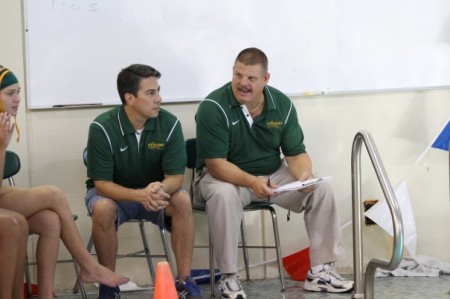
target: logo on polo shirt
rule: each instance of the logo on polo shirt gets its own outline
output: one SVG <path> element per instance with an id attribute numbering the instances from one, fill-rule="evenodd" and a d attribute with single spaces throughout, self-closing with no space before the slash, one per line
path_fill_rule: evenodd
<path id="1" fill-rule="evenodd" d="M 280 128 L 283 124 L 283 122 L 281 121 L 268 121 L 267 124 L 268 127 L 271 128 Z"/>
<path id="2" fill-rule="evenodd" d="M 158 150 L 162 150 L 164 148 L 165 144 L 164 143 L 150 142 L 152 143 L 148 143 L 147 146 L 149 149 Z"/>

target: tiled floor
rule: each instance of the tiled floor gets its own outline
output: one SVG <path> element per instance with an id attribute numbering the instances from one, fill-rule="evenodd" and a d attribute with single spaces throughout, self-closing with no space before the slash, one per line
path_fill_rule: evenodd
<path id="1" fill-rule="evenodd" d="M 379 299 L 423 299 L 450 298 L 449 292 L 450 288 L 450 275 L 442 275 L 436 278 L 398 277 L 375 278 L 375 291 L 374 298 Z M 280 284 L 278 279 L 264 279 L 266 280 L 242 281 L 248 299 L 258 298 L 265 299 L 305 299 L 328 298 L 342 299 L 345 298 L 352 298 L 353 293 L 339 294 L 317 293 L 307 292 L 302 289 L 303 282 L 286 279 L 286 288 L 285 292 L 280 292 Z M 142 291 L 122 292 L 122 299 L 149 299 L 153 298 L 151 289 Z M 203 298 L 209 298 L 209 285 L 201 285 L 203 294 Z M 56 298 L 70 299 L 77 298 L 81 298 L 81 296 L 76 295 L 61 295 Z M 95 292 L 88 292 L 89 299 L 95 299 Z M 217 293 L 215 298 L 221 299 Z M 352 280 L 351 276 L 345 277 Z"/>

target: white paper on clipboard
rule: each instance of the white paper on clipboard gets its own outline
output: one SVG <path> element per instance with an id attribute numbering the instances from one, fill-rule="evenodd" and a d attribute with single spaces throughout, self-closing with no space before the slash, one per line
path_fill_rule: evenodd
<path id="1" fill-rule="evenodd" d="M 324 177 L 314 178 L 309 180 L 303 181 L 297 181 L 290 183 L 284 185 L 274 189 L 272 190 L 276 193 L 278 193 L 286 191 L 297 190 L 313 185 L 326 181 L 331 179 L 331 176 L 326 176 Z"/>

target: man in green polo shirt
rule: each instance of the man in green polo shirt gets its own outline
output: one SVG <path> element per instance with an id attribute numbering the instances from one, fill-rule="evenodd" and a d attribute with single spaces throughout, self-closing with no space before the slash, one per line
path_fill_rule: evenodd
<path id="1" fill-rule="evenodd" d="M 125 221 L 136 218 L 149 220 L 158 225 L 165 225 L 172 233 L 172 246 L 176 260 L 179 280 L 177 288 L 180 298 L 200 298 L 200 290 L 193 280 L 189 277 L 193 250 L 194 226 L 190 196 L 182 187 L 186 162 L 185 142 L 180 121 L 174 115 L 160 107 L 161 101 L 159 79 L 161 75 L 158 71 L 148 65 L 134 64 L 122 70 L 117 77 L 117 85 L 122 104 L 98 116 L 90 125 L 87 149 L 88 178 L 87 183 L 86 206 L 93 219 L 92 235 L 100 263 L 114 271 L 118 246 L 117 228 Z M 104 285 L 99 285 L 99 299 L 120 298 L 120 288 L 110 288 Z"/>
<path id="2" fill-rule="evenodd" d="M 243 214 L 242 207 L 253 201 L 268 200 L 284 208 L 298 213 L 303 212 L 307 231 L 310 239 L 310 260 L 312 266 L 308 273 L 304 288 L 311 291 L 344 292 L 352 290 L 353 282 L 347 281 L 338 274 L 333 264 L 336 260 L 344 256 L 344 249 L 334 197 L 330 185 L 325 182 L 299 190 L 276 193 L 272 188 L 296 181 L 304 181 L 313 178 L 311 159 L 305 149 L 303 132 L 298 122 L 296 110 L 291 100 L 280 91 L 267 85 L 269 78 L 267 57 L 260 49 L 248 48 L 240 52 L 234 63 L 232 81 L 208 95 L 200 104 L 196 115 L 197 133 L 197 173 L 194 194 L 195 199 L 206 203 L 210 229 L 213 240 L 214 252 L 222 276 L 218 287 L 222 294 L 222 298 L 245 299 L 246 295 L 241 285 L 237 271 L 237 255 L 239 236 L 239 228 Z"/>

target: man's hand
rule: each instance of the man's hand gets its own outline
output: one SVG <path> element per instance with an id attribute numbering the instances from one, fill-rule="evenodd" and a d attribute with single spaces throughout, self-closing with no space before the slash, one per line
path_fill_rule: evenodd
<path id="1" fill-rule="evenodd" d="M 269 184 L 269 180 L 263 177 L 255 177 L 255 178 L 251 185 L 251 189 L 252 189 L 257 198 L 265 198 L 276 195 L 273 191 L 273 187 L 274 188 L 278 187 L 274 184 Z"/>
<path id="2" fill-rule="evenodd" d="M 307 153 L 303 153 L 295 156 L 285 157 L 288 165 L 289 170 L 293 177 L 302 182 L 313 178 L 312 167 L 312 163 L 310 158 Z M 314 185 L 297 190 L 300 192 L 307 193 L 313 191 Z"/>
<path id="3" fill-rule="evenodd" d="M 308 169 L 306 169 L 301 172 L 301 174 L 299 180 L 300 181 L 302 182 L 313 178 L 313 176 L 310 170 Z M 308 193 L 313 191 L 315 187 L 314 185 L 311 185 L 304 188 L 299 189 L 298 191 L 302 193 Z"/>
<path id="4" fill-rule="evenodd" d="M 164 187 L 162 183 L 158 182 L 154 182 L 150 184 L 145 188 L 140 190 L 140 195 L 138 201 L 143 205 L 146 210 L 151 211 L 158 211 L 166 208 L 169 204 L 168 198 L 169 199 L 171 194 L 164 192 Z"/>

